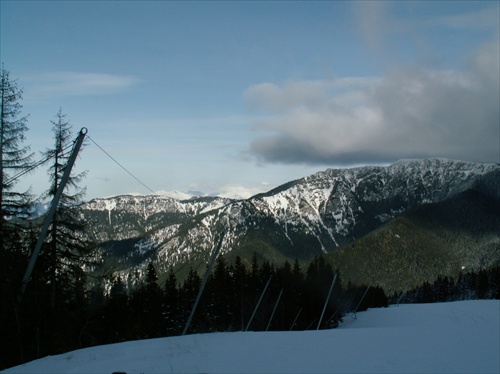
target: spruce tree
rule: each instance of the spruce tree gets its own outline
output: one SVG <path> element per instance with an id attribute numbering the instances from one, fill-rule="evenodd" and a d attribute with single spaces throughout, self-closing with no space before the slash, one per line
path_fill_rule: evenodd
<path id="1" fill-rule="evenodd" d="M 234 264 L 232 270 L 232 283 L 233 281 L 232 289 L 234 290 L 233 299 L 233 307 L 235 315 L 234 318 L 234 330 L 242 330 L 245 328 L 244 321 L 245 313 L 244 315 L 246 304 L 248 303 L 247 290 L 247 272 L 240 256 L 237 256 Z"/>
<path id="2" fill-rule="evenodd" d="M 303 301 L 304 309 L 302 317 L 310 321 L 306 327 L 309 328 L 316 326 L 322 310 L 329 293 L 330 286 L 334 276 L 333 270 L 330 264 L 326 263 L 325 259 L 322 257 L 316 257 L 308 266 L 304 283 Z M 335 311 L 336 307 L 332 298 L 329 303 L 324 315 L 332 315 Z M 322 327 L 326 327 L 324 318 L 321 322 Z"/>
<path id="3" fill-rule="evenodd" d="M 184 324 L 187 320 L 196 298 L 201 285 L 201 280 L 197 272 L 191 266 L 187 278 L 184 282 L 181 288 L 179 293 L 180 299 L 180 319 L 184 328 Z M 197 315 L 198 317 L 202 308 L 198 308 L 197 311 L 193 317 L 193 321 L 191 323 L 191 327 L 194 331 Z"/>
<path id="4" fill-rule="evenodd" d="M 85 193 L 85 189 L 79 186 L 87 172 L 83 172 L 76 174 L 71 174 L 60 198 L 58 206 L 47 235 L 45 243 L 42 249 L 43 266 L 38 266 L 46 271 L 47 282 L 52 286 L 49 294 L 50 306 L 54 308 L 57 304 L 65 303 L 74 293 L 74 287 L 81 279 L 83 266 L 91 264 L 90 256 L 92 251 L 92 244 L 85 232 L 85 224 L 73 208 L 75 204 L 81 201 Z M 48 172 L 50 180 L 50 187 L 44 198 L 52 200 L 60 186 L 61 182 L 71 151 L 70 147 L 73 137 L 70 124 L 60 108 L 55 121 L 51 121 L 54 138 L 54 147 L 45 151 L 44 156 L 50 157 L 51 162 Z"/>
<path id="5" fill-rule="evenodd" d="M 292 265 L 287 261 L 285 261 L 282 266 L 276 270 L 276 283 L 279 289 L 283 289 L 284 293 L 281 299 L 278 311 L 282 310 L 281 313 L 276 313 L 274 320 L 275 321 L 274 325 L 279 327 L 279 329 L 283 330 L 290 326 L 297 311 L 300 307 L 299 305 L 298 294 L 300 285 L 297 283 L 292 270 Z M 277 319 L 281 316 L 281 320 Z"/>
<path id="6" fill-rule="evenodd" d="M 18 89 L 16 81 L 10 79 L 9 72 L 2 67 L 0 73 L 0 193 L 0 250 L 2 254 L 6 251 L 7 247 L 11 248 L 19 242 L 19 218 L 27 218 L 31 197 L 28 192 L 17 192 L 14 188 L 19 176 L 31 167 L 32 154 L 28 146 L 24 146 L 25 134 L 28 130 L 27 123 L 28 116 L 21 116 L 21 108 L 22 90 Z"/>
<path id="7" fill-rule="evenodd" d="M 144 321 L 144 329 L 143 333 L 146 338 L 158 337 L 164 335 L 165 327 L 163 323 L 164 320 L 162 315 L 163 295 L 162 291 L 157 282 L 158 279 L 155 267 L 151 261 L 148 265 L 146 273 L 146 283 L 144 291 L 144 303 L 143 307 Z"/>
<path id="8" fill-rule="evenodd" d="M 78 186 L 85 173 L 71 175 L 61 197 L 33 272 L 31 284 L 28 288 L 24 303 L 36 319 L 31 328 L 35 330 L 40 349 L 37 354 L 53 354 L 76 348 L 75 345 L 89 316 L 89 304 L 85 290 L 86 281 L 84 267 L 93 263 L 89 258 L 92 246 L 85 233 L 85 226 L 77 214 L 72 208 L 83 196 L 85 190 Z M 53 199 L 60 185 L 70 155 L 72 142 L 71 125 L 65 120 L 65 116 L 60 109 L 52 126 L 54 137 L 54 147 L 43 154 L 50 164 L 49 170 L 50 186 L 43 198 L 49 200 Z"/>
<path id="9" fill-rule="evenodd" d="M 103 343 L 113 343 L 127 340 L 130 336 L 130 317 L 129 298 L 126 292 L 125 285 L 120 276 L 115 276 L 112 281 L 110 292 L 107 299 L 106 304 L 104 308 L 102 320 L 103 324 L 102 328 L 103 332 Z"/>
<path id="10" fill-rule="evenodd" d="M 10 79 L 9 72 L 4 69 L 2 64 L 0 71 L 0 273 L 2 277 L 0 284 L 0 344 L 3 348 L 0 353 L 0 370 L 7 366 L 19 363 L 26 357 L 26 350 L 21 333 L 21 326 L 19 322 L 19 312 L 15 301 L 20 287 L 22 275 L 26 265 L 26 254 L 24 240 L 26 231 L 26 226 L 22 224 L 28 216 L 31 197 L 29 193 L 16 191 L 15 187 L 18 177 L 30 169 L 32 155 L 28 146 L 24 146 L 28 116 L 21 116 L 21 108 L 22 90 L 18 89 L 16 81 Z"/>
<path id="11" fill-rule="evenodd" d="M 179 291 L 177 287 L 177 279 L 174 271 L 171 266 L 168 273 L 168 277 L 165 283 L 165 302 L 164 307 L 165 315 L 166 331 L 167 335 L 175 335 L 181 332 L 183 327 L 179 318 Z"/>
<path id="12" fill-rule="evenodd" d="M 210 279 L 210 286 L 211 290 L 210 295 L 211 301 L 210 305 L 212 314 L 211 323 L 213 327 L 216 331 L 220 331 L 227 330 L 231 324 L 234 313 L 233 311 L 234 305 L 231 303 L 234 292 L 231 286 L 229 271 L 225 260 L 223 256 L 218 256 L 213 275 Z"/>

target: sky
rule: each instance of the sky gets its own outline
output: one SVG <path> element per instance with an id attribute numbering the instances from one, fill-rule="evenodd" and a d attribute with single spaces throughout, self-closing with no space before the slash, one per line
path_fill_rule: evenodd
<path id="1" fill-rule="evenodd" d="M 153 191 L 185 191 L 244 198 L 327 168 L 340 168 L 364 165 L 386 165 L 403 158 L 443 157 L 478 162 L 500 162 L 499 1 L 318 1 L 199 1 L 0 1 L 0 60 L 23 91 L 22 114 L 29 114 L 27 144 L 38 159 L 53 143 L 52 122 L 60 108 L 73 126 L 74 137 L 83 126 L 88 129 L 87 147 L 81 152 L 74 171 L 87 170 L 87 199 L 129 193 L 147 194 Z M 45 167 L 20 180 L 15 188 L 30 188 L 35 195 L 50 188 Z M 102 151 L 96 143 L 140 181 L 133 178 Z"/>

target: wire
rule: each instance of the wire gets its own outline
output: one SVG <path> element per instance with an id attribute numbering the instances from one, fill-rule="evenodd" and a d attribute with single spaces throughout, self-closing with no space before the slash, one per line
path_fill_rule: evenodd
<path id="1" fill-rule="evenodd" d="M 20 172 L 9 179 L 4 183 L 8 184 L 11 183 L 19 178 L 24 175 L 28 173 L 47 162 L 47 161 L 53 157 L 54 157 L 54 153 L 52 153 L 45 158 L 33 164 L 29 167 Z M 71 143 L 64 148 L 58 153 L 62 155 L 63 155 L 63 151 L 64 152 L 68 149 L 74 145 Z"/>
<path id="2" fill-rule="evenodd" d="M 138 182 L 142 185 L 148 190 L 156 196 L 156 192 L 155 192 L 139 179 L 128 170 L 122 165 L 114 158 L 99 145 L 87 134 L 87 138 L 91 140 L 95 145 L 113 161 L 119 166 L 132 177 Z"/>

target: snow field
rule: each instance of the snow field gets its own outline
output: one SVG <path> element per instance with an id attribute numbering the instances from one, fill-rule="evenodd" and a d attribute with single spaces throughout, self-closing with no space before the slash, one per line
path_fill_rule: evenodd
<path id="1" fill-rule="evenodd" d="M 295 373 L 434 373 L 438 372 L 455 373 L 500 373 L 500 300 L 476 300 L 447 303 L 401 305 L 358 313 L 355 319 L 348 314 L 340 328 L 331 330 L 280 332 L 242 332 L 199 334 L 137 341 L 87 348 L 30 362 L 4 371 L 10 373 L 109 373 L 120 371 L 128 373 Z"/>

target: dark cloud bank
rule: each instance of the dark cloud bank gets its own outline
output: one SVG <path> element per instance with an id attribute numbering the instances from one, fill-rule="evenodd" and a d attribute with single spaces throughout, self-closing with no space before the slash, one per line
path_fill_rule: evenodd
<path id="1" fill-rule="evenodd" d="M 269 116 L 253 125 L 257 135 L 250 147 L 250 151 L 259 161 L 268 162 L 343 165 L 368 164 L 392 162 L 402 158 L 442 157 L 481 162 L 500 162 L 500 119 L 499 42 L 495 41 L 484 45 L 476 51 L 467 68 L 462 70 L 433 70 L 422 68 L 410 68 L 394 71 L 381 78 L 349 78 L 319 81 L 292 81 L 279 85 L 268 83 L 253 86 L 246 91 L 245 96 L 249 105 L 266 112 Z"/>

